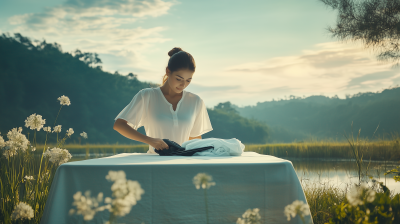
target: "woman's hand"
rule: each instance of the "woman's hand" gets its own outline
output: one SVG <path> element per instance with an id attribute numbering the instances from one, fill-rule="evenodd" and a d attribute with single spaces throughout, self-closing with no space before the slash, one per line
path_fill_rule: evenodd
<path id="1" fill-rule="evenodd" d="M 150 144 L 153 147 L 158 150 L 168 149 L 169 147 L 162 139 L 156 138 L 152 138 Z"/>

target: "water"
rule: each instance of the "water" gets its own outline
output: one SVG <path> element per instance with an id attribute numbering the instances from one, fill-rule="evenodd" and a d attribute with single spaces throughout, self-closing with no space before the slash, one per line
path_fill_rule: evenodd
<path id="1" fill-rule="evenodd" d="M 356 162 L 348 160 L 325 160 L 321 159 L 305 160 L 298 160 L 287 158 L 291 160 L 300 181 L 305 184 L 318 183 L 326 184 L 332 186 L 339 187 L 343 189 L 351 185 L 357 184 L 359 181 L 358 170 Z M 372 182 L 368 176 L 372 176 L 376 180 L 386 185 L 389 189 L 395 193 L 400 193 L 400 182 L 395 182 L 393 178 L 394 174 L 386 175 L 383 174 L 387 171 L 395 168 L 399 163 L 395 162 L 391 162 L 377 161 L 372 161 L 370 162 L 363 162 L 362 167 L 362 172 L 367 174 L 361 180 L 368 181 L 371 186 Z"/>
<path id="2" fill-rule="evenodd" d="M 358 183 L 358 169 L 356 163 L 350 160 L 321 159 L 303 160 L 288 158 L 283 158 L 291 161 L 299 179 L 304 184 L 323 184 L 342 188 L 343 189 L 350 185 Z M 385 184 L 389 189 L 395 193 L 400 193 L 400 182 L 395 182 L 393 179 L 393 175 L 383 175 L 386 171 L 395 168 L 399 163 L 395 162 L 391 162 L 377 161 L 372 161 L 368 166 L 368 162 L 363 162 L 363 173 L 365 173 L 368 169 L 367 176 L 372 176 L 376 180 Z M 115 155 L 112 153 L 97 153 L 95 154 L 91 153 L 87 158 L 85 154 L 73 154 L 71 161 L 79 161 L 81 160 L 98 158 Z M 363 180 L 371 181 L 368 177 L 364 177 Z"/>

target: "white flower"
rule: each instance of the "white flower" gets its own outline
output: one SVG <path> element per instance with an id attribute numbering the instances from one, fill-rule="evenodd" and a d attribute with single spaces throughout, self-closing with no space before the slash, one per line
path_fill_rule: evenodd
<path id="1" fill-rule="evenodd" d="M 205 173 L 198 173 L 193 179 L 193 183 L 196 187 L 196 189 L 200 189 L 200 187 L 201 185 L 201 188 L 206 189 L 210 188 L 210 187 L 215 185 L 215 182 L 211 182 L 212 180 L 212 176 L 208 175 Z"/>
<path id="2" fill-rule="evenodd" d="M 18 150 L 20 150 L 24 153 L 28 147 L 29 142 L 25 135 L 21 133 L 22 131 L 22 127 L 17 128 L 13 128 L 12 130 L 8 132 L 7 136 L 8 140 L 4 144 L 5 149 L 3 153 L 4 156 L 9 157 L 18 154 Z"/>
<path id="3" fill-rule="evenodd" d="M 36 151 L 36 147 L 31 147 L 31 151 L 33 152 Z"/>
<path id="4" fill-rule="evenodd" d="M 70 99 L 66 96 L 63 95 L 57 99 L 59 100 L 61 105 L 65 105 L 69 106 L 71 103 L 70 104 Z"/>
<path id="5" fill-rule="evenodd" d="M 61 125 L 57 125 L 56 127 L 55 125 L 53 132 L 60 133 L 61 131 Z"/>
<path id="6" fill-rule="evenodd" d="M 292 215 L 293 218 L 297 215 L 301 216 L 299 217 L 303 217 L 311 214 L 310 213 L 310 212 L 308 204 L 306 204 L 302 201 L 298 200 L 296 200 L 291 204 L 286 206 L 284 210 L 284 214 L 287 216 L 287 220 L 290 221 Z"/>
<path id="7" fill-rule="evenodd" d="M 28 204 L 24 202 L 19 202 L 15 207 L 11 215 L 11 219 L 13 220 L 24 219 L 29 219 L 29 220 L 34 217 L 34 212 L 31 206 Z"/>
<path id="8" fill-rule="evenodd" d="M 141 195 L 144 194 L 144 190 L 142 189 L 140 184 L 136 181 L 126 180 L 126 176 L 124 171 L 110 171 L 106 177 L 107 180 L 114 181 L 114 183 L 111 187 L 113 199 L 106 198 L 106 203 L 110 203 L 112 207 L 110 210 L 114 215 L 119 216 L 123 216 L 129 213 L 131 209 L 131 207 L 137 204 L 137 201 L 141 200 Z"/>
<path id="9" fill-rule="evenodd" d="M 47 127 L 43 127 L 43 130 L 47 132 L 51 132 L 51 127 L 49 126 Z"/>
<path id="10" fill-rule="evenodd" d="M 27 180 L 34 180 L 33 176 L 25 176 L 24 179 Z"/>
<path id="11" fill-rule="evenodd" d="M 86 132 L 82 132 L 80 135 L 84 138 L 87 139 L 88 137 Z"/>
<path id="12" fill-rule="evenodd" d="M 96 212 L 105 210 L 106 209 L 110 209 L 111 207 L 110 205 L 100 206 L 99 208 L 99 204 L 102 202 L 103 198 L 103 194 L 101 191 L 98 195 L 96 199 L 96 197 L 90 197 L 90 191 L 86 191 L 84 197 L 80 191 L 76 192 L 73 197 L 74 199 L 73 206 L 76 206 L 76 210 L 74 209 L 70 209 L 69 213 L 70 215 L 74 214 L 74 213 L 83 215 L 84 220 L 87 221 L 92 220 Z"/>
<path id="13" fill-rule="evenodd" d="M 360 187 L 355 186 L 352 188 L 350 190 L 347 194 L 346 197 L 350 205 L 353 206 L 363 205 L 364 203 L 363 198 L 365 197 L 362 195 L 365 195 L 367 202 L 371 202 L 375 200 L 375 196 L 376 192 L 373 190 L 369 189 L 367 185 L 364 183 L 359 186 Z"/>
<path id="14" fill-rule="evenodd" d="M 43 156 L 46 157 L 50 157 L 50 162 L 60 165 L 68 161 L 72 156 L 69 152 L 68 150 L 54 147 L 56 148 L 54 148 L 51 149 L 46 151 Z"/>
<path id="15" fill-rule="evenodd" d="M 36 113 L 35 113 L 31 115 L 25 120 L 25 126 L 33 130 L 36 129 L 38 130 L 36 131 L 40 131 L 40 130 L 43 126 L 45 124 L 45 120 L 44 118 L 43 120 L 41 115 L 36 115 Z"/>
<path id="16" fill-rule="evenodd" d="M 5 142 L 3 137 L 0 135 L 0 149 L 4 147 L 5 146 Z"/>
<path id="17" fill-rule="evenodd" d="M 67 135 L 70 136 L 74 133 L 73 129 L 71 128 L 69 128 L 68 132 L 67 130 Z"/>
<path id="18" fill-rule="evenodd" d="M 239 224 L 260 224 L 261 222 L 261 216 L 259 214 L 259 209 L 257 208 L 253 208 L 255 209 L 250 209 L 246 210 L 246 211 L 242 216 L 243 219 L 239 218 L 238 219 L 236 223 Z"/>

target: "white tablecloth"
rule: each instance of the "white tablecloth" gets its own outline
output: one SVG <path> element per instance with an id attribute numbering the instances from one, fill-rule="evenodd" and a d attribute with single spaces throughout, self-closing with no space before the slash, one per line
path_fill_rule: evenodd
<path id="1" fill-rule="evenodd" d="M 204 193 L 203 189 L 197 190 L 192 181 L 193 177 L 199 173 L 206 173 L 212 176 L 216 185 L 207 190 L 210 223 L 234 223 L 248 208 L 259 208 L 263 223 L 302 223 L 298 217 L 288 222 L 283 212 L 285 206 L 296 200 L 306 201 L 305 197 L 298 178 L 290 161 L 267 155 L 262 155 L 252 152 L 245 152 L 240 156 L 215 157 L 197 156 L 190 157 L 149 155 L 144 153 L 125 153 L 103 158 L 64 163 L 58 168 L 53 181 L 41 221 L 42 224 L 48 223 L 52 224 L 75 223 L 79 220 L 83 220 L 82 216 L 69 216 L 68 212 L 72 208 L 73 196 L 77 191 L 84 192 L 89 189 L 93 198 L 100 192 L 104 192 L 104 197 L 111 197 L 111 187 L 112 183 L 105 179 L 109 170 L 125 170 L 127 180 L 138 180 L 145 192 L 137 205 L 133 206 L 131 212 L 127 215 L 118 219 L 118 223 L 144 223 L 148 224 L 169 223 L 206 223 Z M 109 211 L 98 212 L 92 221 L 86 223 L 103 223 L 109 219 Z M 310 215 L 305 220 L 311 222 Z"/>

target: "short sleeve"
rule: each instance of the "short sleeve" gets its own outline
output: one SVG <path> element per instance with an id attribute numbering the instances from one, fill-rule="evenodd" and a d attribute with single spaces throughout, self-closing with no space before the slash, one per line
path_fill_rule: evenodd
<path id="1" fill-rule="evenodd" d="M 129 126 L 136 130 L 140 127 L 145 125 L 146 114 L 145 110 L 147 109 L 145 108 L 146 102 L 146 97 L 143 90 L 141 90 L 136 94 L 128 105 L 119 113 L 115 119 L 115 120 L 119 119 L 119 118 L 127 121 Z"/>
<path id="2" fill-rule="evenodd" d="M 200 99 L 199 105 L 195 119 L 194 124 L 191 131 L 189 136 L 192 137 L 197 137 L 206 133 L 212 130 L 213 130 L 206 107 L 202 99 Z"/>

